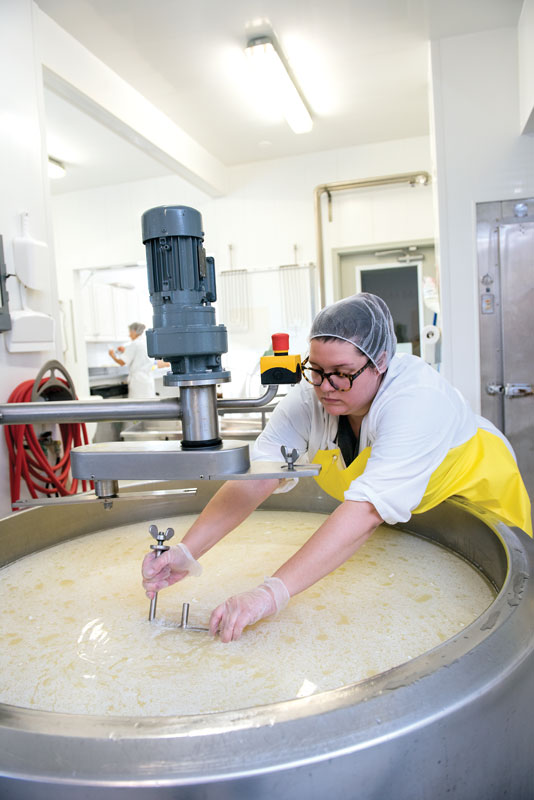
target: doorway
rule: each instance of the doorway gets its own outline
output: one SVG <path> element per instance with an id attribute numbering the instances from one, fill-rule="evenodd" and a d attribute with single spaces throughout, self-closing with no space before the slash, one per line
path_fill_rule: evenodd
<path id="1" fill-rule="evenodd" d="M 427 325 L 436 324 L 439 307 L 437 301 L 434 249 L 432 244 L 414 244 L 410 243 L 387 248 L 339 253 L 337 291 L 337 300 L 359 292 L 369 292 L 383 298 L 392 314 L 398 344 L 397 351 L 421 356 L 421 340 L 423 328 Z M 429 302 L 429 297 L 434 286 L 434 302 Z"/>

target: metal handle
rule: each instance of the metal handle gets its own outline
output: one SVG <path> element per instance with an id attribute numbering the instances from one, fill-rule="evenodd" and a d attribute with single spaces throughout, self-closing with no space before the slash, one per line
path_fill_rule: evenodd
<path id="1" fill-rule="evenodd" d="M 532 384 L 520 383 L 510 383 L 505 385 L 504 390 L 505 396 L 510 397 L 517 397 L 528 396 L 534 394 L 534 390 Z"/>
<path id="2" fill-rule="evenodd" d="M 520 383 L 508 383 L 504 385 L 500 384 L 486 384 L 486 391 L 488 395 L 504 395 L 509 398 L 528 396 L 534 394 L 534 388 L 532 384 Z"/>
<path id="3" fill-rule="evenodd" d="M 165 532 L 159 531 L 157 525 L 151 524 L 149 527 L 149 533 L 158 543 L 150 546 L 155 552 L 155 558 L 157 558 L 170 547 L 163 545 L 163 542 L 173 537 L 174 531 L 171 527 L 167 528 Z M 150 604 L 148 620 L 151 621 L 155 620 L 158 593 L 155 592 Z"/>

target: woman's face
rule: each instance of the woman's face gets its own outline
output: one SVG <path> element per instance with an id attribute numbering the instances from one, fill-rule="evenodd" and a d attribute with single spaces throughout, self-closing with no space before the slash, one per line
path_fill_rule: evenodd
<path id="1" fill-rule="evenodd" d="M 360 417 L 367 413 L 380 385 L 383 375 L 378 372 L 374 366 L 370 364 L 354 381 L 351 389 L 343 392 L 335 389 L 325 377 L 320 386 L 314 387 L 317 397 L 328 413 L 335 415 L 352 415 Z M 310 345 L 309 363 L 311 367 L 322 369 L 325 373 L 336 372 L 354 374 L 365 365 L 368 360 L 355 346 L 342 340 L 335 340 L 322 341 L 318 339 L 312 339 Z"/>

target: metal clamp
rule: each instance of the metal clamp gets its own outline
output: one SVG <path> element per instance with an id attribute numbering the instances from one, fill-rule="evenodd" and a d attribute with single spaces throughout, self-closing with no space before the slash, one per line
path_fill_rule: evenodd
<path id="1" fill-rule="evenodd" d="M 287 449 L 283 444 L 280 449 L 283 456 L 286 462 L 288 471 L 295 471 L 295 463 L 298 459 L 299 455 L 298 451 L 294 448 L 290 453 Z"/>

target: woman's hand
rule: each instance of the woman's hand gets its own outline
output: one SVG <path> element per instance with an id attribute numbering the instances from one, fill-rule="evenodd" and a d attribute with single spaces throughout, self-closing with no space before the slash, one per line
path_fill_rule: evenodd
<path id="1" fill-rule="evenodd" d="M 221 642 L 226 642 L 239 639 L 243 630 L 246 626 L 251 625 L 263 618 L 276 613 L 286 606 L 290 598 L 289 592 L 283 582 L 277 578 L 266 578 L 263 584 L 254 589 L 231 597 L 224 603 L 218 606 L 212 613 L 209 626 L 212 636 L 219 630 Z"/>
<path id="2" fill-rule="evenodd" d="M 175 547 L 171 547 L 166 551 L 162 552 L 158 558 L 153 551 L 146 555 L 142 563 L 143 586 L 148 598 L 152 599 L 155 593 L 185 578 L 188 574 L 199 575 L 202 571 L 202 567 L 193 557 L 188 549 L 182 542 Z"/>

